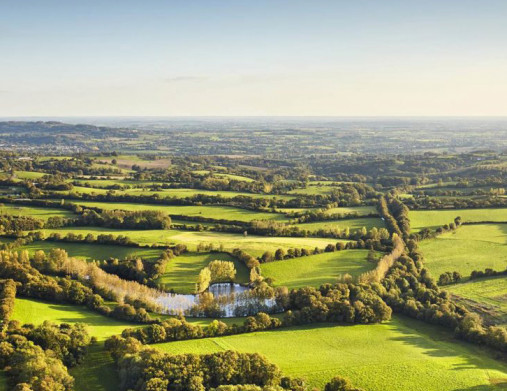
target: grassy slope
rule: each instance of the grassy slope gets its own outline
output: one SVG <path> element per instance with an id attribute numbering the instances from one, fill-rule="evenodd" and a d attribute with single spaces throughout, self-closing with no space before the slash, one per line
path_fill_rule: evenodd
<path id="1" fill-rule="evenodd" d="M 194 293 L 195 289 L 195 285 L 199 272 L 213 260 L 220 260 L 233 261 L 237 272 L 235 281 L 239 283 L 247 283 L 249 280 L 249 274 L 246 266 L 226 253 L 186 253 L 174 258 L 168 262 L 165 274 L 156 281 L 165 284 L 167 289 L 172 289 L 176 292 L 181 293 Z"/>
<path id="2" fill-rule="evenodd" d="M 283 221 L 287 220 L 282 214 L 274 213 L 263 213 L 239 208 L 224 206 L 177 206 L 157 205 L 130 203 L 106 202 L 96 202 L 80 201 L 75 203 L 85 206 L 96 207 L 107 209 L 140 210 L 155 210 L 165 212 L 171 215 L 200 216 L 210 218 L 244 221 L 261 220 L 272 220 Z"/>
<path id="3" fill-rule="evenodd" d="M 29 171 L 15 171 L 15 174 L 16 178 L 21 179 L 35 179 L 45 176 L 43 175 L 47 175 L 46 173 Z"/>
<path id="4" fill-rule="evenodd" d="M 90 334 L 98 338 L 99 343 L 91 347 L 83 364 L 71 369 L 70 373 L 75 379 L 75 387 L 77 391 L 117 391 L 119 380 L 113 361 L 103 348 L 103 341 L 111 335 L 120 334 L 125 328 L 136 327 L 141 327 L 140 325 L 112 319 L 88 310 L 84 307 L 49 303 L 31 299 L 17 298 L 13 318 L 22 322 L 38 324 L 45 320 L 49 320 L 58 323 L 64 322 L 71 323 L 87 323 Z M 187 319 L 187 321 L 205 326 L 213 320 L 208 318 Z M 239 318 L 221 319 L 228 324 L 242 324 L 245 319 Z M 2 388 L 4 377 L 0 371 L 0 391 L 8 389 Z"/>
<path id="5" fill-rule="evenodd" d="M 366 261 L 367 250 L 345 250 L 340 251 L 290 259 L 286 260 L 267 263 L 261 266 L 262 274 L 265 277 L 273 277 L 275 285 L 286 286 L 290 288 L 297 288 L 307 286 L 313 286 L 317 287 L 325 283 L 332 283 L 339 277 L 347 273 L 356 276 L 373 268 L 375 265 Z"/>
<path id="6" fill-rule="evenodd" d="M 465 283 L 463 283 L 447 286 L 444 289 L 460 297 L 485 305 L 489 313 L 491 313 L 499 322 L 503 324 L 507 323 L 507 277 L 505 276 L 492 277 L 494 278 L 472 280 Z"/>
<path id="7" fill-rule="evenodd" d="M 311 231 L 315 231 L 319 229 L 339 229 L 341 230 L 347 227 L 352 231 L 365 227 L 368 229 L 375 227 L 381 228 L 385 226 L 383 222 L 380 218 L 356 218 L 352 219 L 332 220 L 315 222 L 299 224 L 296 226 L 302 229 L 306 229 Z"/>
<path id="8" fill-rule="evenodd" d="M 48 320 L 58 323 L 87 323 L 89 334 L 98 338 L 99 343 L 91 347 L 84 363 L 77 367 L 71 369 L 70 373 L 75 379 L 76 391 L 112 391 L 117 390 L 119 379 L 112 360 L 103 348 L 103 341 L 112 335 L 119 334 L 126 328 L 133 327 L 139 327 L 139 325 L 110 318 L 89 310 L 85 307 L 61 304 L 54 304 L 30 299 L 16 298 L 15 308 L 12 318 L 21 322 L 38 324 Z"/>
<path id="9" fill-rule="evenodd" d="M 443 234 L 434 239 L 427 240 L 420 242 L 420 248 L 425 257 L 425 265 L 431 272 L 434 277 L 438 278 L 439 275 L 447 271 L 458 271 L 464 276 L 468 276 L 474 270 L 483 270 L 486 268 L 492 268 L 495 270 L 504 270 L 507 266 L 507 224 L 481 224 L 479 225 L 468 225 L 462 226 L 453 232 Z"/>
<path id="10" fill-rule="evenodd" d="M 103 260 L 111 258 L 116 258 L 120 259 L 140 257 L 147 260 L 154 260 L 158 258 L 161 252 L 161 249 L 139 248 L 111 245 L 95 244 L 73 243 L 38 241 L 20 247 L 19 249 L 27 249 L 31 255 L 38 250 L 42 250 L 47 253 L 53 248 L 60 248 L 66 250 L 69 255 L 76 258 L 90 261 L 93 260 Z"/>
<path id="11" fill-rule="evenodd" d="M 0 214 L 6 214 L 16 216 L 27 216 L 41 219 L 46 220 L 50 217 L 77 217 L 71 212 L 66 210 L 54 208 L 35 207 L 29 206 L 25 206 L 9 204 L 4 204 L 4 206 L 0 207 Z"/>
<path id="12" fill-rule="evenodd" d="M 507 221 L 507 208 L 493 208 L 489 209 L 462 209 L 440 210 L 422 210 L 410 211 L 409 215 L 412 231 L 417 232 L 421 229 L 427 227 L 433 229 L 435 229 L 446 224 L 453 222 L 456 217 L 460 216 L 464 222 L 470 222 L 493 221 L 498 222 Z"/>
<path id="13" fill-rule="evenodd" d="M 134 241 L 143 244 L 163 244 L 167 245 L 179 243 L 186 244 L 191 250 L 195 250 L 196 246 L 200 243 L 213 243 L 217 245 L 223 244 L 226 250 L 232 250 L 239 247 L 255 256 L 259 256 L 266 251 L 276 251 L 277 248 L 289 248 L 293 247 L 313 249 L 316 247 L 323 248 L 330 243 L 336 243 L 337 239 L 325 238 L 270 237 L 250 235 L 246 237 L 241 234 L 237 234 L 205 231 L 201 232 L 173 230 L 118 230 L 96 227 L 68 227 L 59 229 L 48 229 L 43 231 L 48 235 L 53 232 L 58 232 L 63 235 L 72 232 L 85 235 L 90 232 L 95 235 L 102 234 L 123 235 L 127 236 Z"/>
<path id="14" fill-rule="evenodd" d="M 100 342 L 113 335 L 121 333 L 125 328 L 138 326 L 137 324 L 121 321 L 101 315 L 84 307 L 72 305 L 50 303 L 37 300 L 22 298 L 16 298 L 16 302 L 12 319 L 18 320 L 22 323 L 34 323 L 39 324 L 46 320 L 50 320 L 56 323 L 87 323 L 90 335 L 95 336 Z"/>
<path id="15" fill-rule="evenodd" d="M 372 213 L 378 213 L 378 212 L 375 206 L 352 206 L 350 207 L 341 207 L 331 208 L 327 210 L 326 211 L 327 214 L 335 214 L 342 213 L 340 214 L 353 213 L 357 213 L 360 215 L 366 215 Z"/>
<path id="16" fill-rule="evenodd" d="M 154 195 L 156 194 L 162 198 L 170 197 L 185 198 L 200 194 L 215 196 L 219 195 L 225 198 L 232 198 L 238 196 L 244 196 L 254 198 L 270 199 L 274 198 L 290 200 L 296 198 L 296 196 L 284 195 L 258 194 L 242 192 L 226 191 L 215 191 L 199 189 L 181 188 L 157 190 L 153 191 L 147 188 L 130 188 L 132 189 L 119 190 L 115 190 L 115 194 L 129 194 L 134 196 L 149 195 Z M 63 196 L 71 193 L 94 194 L 105 194 L 109 191 L 105 188 L 87 187 L 84 184 L 88 181 L 83 181 L 83 186 L 74 186 L 71 191 L 59 191 L 57 192 Z M 103 180 L 101 183 L 96 184 L 99 186 L 108 186 L 107 182 Z M 96 182 L 89 181 L 91 186 Z M 110 181 L 109 185 L 114 184 L 114 181 Z M 122 184 L 120 181 L 118 184 Z"/>
<path id="17" fill-rule="evenodd" d="M 405 318 L 396 318 L 387 324 L 346 326 L 322 325 L 302 326 L 274 331 L 202 340 L 186 341 L 159 344 L 155 346 L 173 354 L 186 353 L 205 353 L 232 349 L 244 352 L 259 352 L 278 365 L 286 375 L 306 377 L 312 386 L 321 387 L 335 375 L 342 375 L 350 378 L 354 385 L 364 388 L 369 391 L 418 391 L 422 390 L 429 391 L 485 390 L 494 389 L 490 383 L 500 379 L 507 381 L 507 365 L 494 360 L 476 346 L 453 340 L 448 333 L 436 327 Z"/>

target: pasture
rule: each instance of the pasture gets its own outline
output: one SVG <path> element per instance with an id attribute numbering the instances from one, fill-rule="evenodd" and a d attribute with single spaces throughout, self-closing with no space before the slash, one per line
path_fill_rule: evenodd
<path id="1" fill-rule="evenodd" d="M 226 178 L 232 180 L 248 182 L 252 182 L 255 180 L 246 176 L 222 173 L 213 172 L 213 176 L 219 178 Z M 207 175 L 211 172 L 208 170 L 195 170 L 191 172 L 196 175 L 205 176 L 203 175 Z M 217 169 L 223 169 L 223 167 L 217 166 Z"/>
<path id="2" fill-rule="evenodd" d="M 249 283 L 249 272 L 245 265 L 226 253 L 185 253 L 170 260 L 167 264 L 166 271 L 156 282 L 164 284 L 165 289 L 174 291 L 178 293 L 190 294 L 195 292 L 195 285 L 199 272 L 213 260 L 233 261 L 237 272 L 235 282 L 240 283 Z"/>
<path id="3" fill-rule="evenodd" d="M 23 180 L 32 180 L 40 178 L 47 174 L 42 172 L 28 171 L 15 171 L 14 174 L 16 178 Z"/>
<path id="4" fill-rule="evenodd" d="M 198 189 L 180 188 L 170 189 L 152 190 L 146 187 L 142 187 L 136 186 L 136 187 L 120 190 L 114 190 L 114 194 L 121 195 L 127 194 L 133 196 L 152 196 L 156 195 L 160 198 L 165 198 L 169 197 L 176 198 L 183 198 L 192 197 L 197 195 L 218 196 L 226 198 L 233 198 L 238 196 L 249 197 L 259 199 L 283 199 L 287 200 L 294 199 L 296 196 L 249 193 L 229 191 L 215 191 Z M 105 194 L 111 190 L 105 188 L 87 187 L 85 183 L 96 184 L 98 181 L 83 181 L 81 186 L 74 186 L 72 190 L 64 190 L 56 192 L 64 196 L 72 193 L 91 194 Z M 106 180 L 101 180 L 102 184 L 97 186 L 108 186 L 112 184 L 116 181 Z M 125 181 L 120 181 L 116 184 L 124 184 Z M 103 183 L 111 183 L 107 185 Z"/>
<path id="5" fill-rule="evenodd" d="M 193 353 L 198 354 L 229 350 L 244 352 L 258 352 L 280 367 L 285 375 L 305 377 L 311 386 L 321 387 L 334 376 L 339 375 L 349 378 L 355 386 L 371 391 L 443 391 L 495 389 L 493 384 L 507 381 L 507 364 L 493 359 L 479 347 L 453 339 L 449 333 L 437 327 L 403 317 L 396 317 L 386 324 L 343 326 L 327 324 L 294 327 L 271 331 L 207 339 L 165 343 L 154 345 L 162 350 L 172 354 Z"/>
<path id="6" fill-rule="evenodd" d="M 199 206 L 159 205 L 135 203 L 105 202 L 70 201 L 86 207 L 95 207 L 103 209 L 116 209 L 132 211 L 149 210 L 154 210 L 164 212 L 171 215 L 198 216 L 208 218 L 232 220 L 248 222 L 254 220 L 265 220 L 288 221 L 286 217 L 279 213 L 260 212 L 228 206 Z"/>
<path id="7" fill-rule="evenodd" d="M 433 277 L 438 278 L 443 273 L 449 271 L 458 271 L 465 277 L 470 275 L 473 270 L 483 270 L 486 268 L 491 268 L 498 271 L 503 270 L 507 267 L 507 224 L 479 224 L 475 225 L 465 225 L 460 227 L 455 231 L 442 234 L 435 238 L 422 241 L 419 246 L 425 258 L 425 265 L 431 273 Z"/>
<path id="8" fill-rule="evenodd" d="M 113 335 L 120 334 L 125 328 L 140 327 L 138 324 L 118 320 L 100 314 L 90 310 L 84 306 L 51 303 L 33 299 L 22 298 L 16 297 L 12 319 L 20 321 L 23 324 L 39 324 L 47 320 L 57 323 L 85 323 L 91 336 L 95 336 L 99 341 L 103 341 Z"/>
<path id="9" fill-rule="evenodd" d="M 315 184 L 315 185 L 310 184 L 305 188 L 298 188 L 287 192 L 288 194 L 297 195 L 305 195 L 309 196 L 322 195 L 326 195 L 331 194 L 333 190 L 338 190 L 339 188 L 338 186 L 334 186 L 330 184 L 328 185 Z"/>
<path id="10" fill-rule="evenodd" d="M 325 283 L 333 283 L 340 277 L 347 273 L 353 276 L 357 276 L 364 272 L 373 269 L 376 264 L 366 261 L 368 250 L 345 250 L 270 262 L 261 265 L 262 276 L 273 278 L 275 286 L 286 286 L 289 288 L 298 288 L 308 286 L 318 287 Z"/>
<path id="11" fill-rule="evenodd" d="M 70 256 L 88 261 L 97 260 L 105 260 L 111 258 L 123 259 L 128 258 L 135 258 L 139 257 L 146 260 L 156 260 L 161 254 L 161 249 L 141 248 L 113 245 L 98 244 L 82 243 L 73 243 L 46 241 L 36 241 L 22 246 L 17 250 L 28 250 L 30 255 L 34 254 L 37 250 L 42 250 L 47 253 L 53 248 L 65 249 Z"/>
<path id="12" fill-rule="evenodd" d="M 70 232 L 85 235 L 89 233 L 96 235 L 102 234 L 121 235 L 127 236 L 132 240 L 143 245 L 160 244 L 164 245 L 183 244 L 187 245 L 190 251 L 194 251 L 199 243 L 212 243 L 217 249 L 221 244 L 226 251 L 231 251 L 237 248 L 241 248 L 254 256 L 260 256 L 266 251 L 275 251 L 279 248 L 305 248 L 313 250 L 315 247 L 323 248 L 330 243 L 337 243 L 336 239 L 329 238 L 295 237 L 273 237 L 250 235 L 245 236 L 241 234 L 206 231 L 199 232 L 195 231 L 169 230 L 128 230 L 112 229 L 97 227 L 65 227 L 67 228 L 51 229 L 42 230 L 48 235 L 56 231 L 63 236 Z"/>
<path id="13" fill-rule="evenodd" d="M 359 216 L 366 215 L 373 213 L 377 214 L 378 212 L 375 206 L 351 206 L 349 207 L 339 207 L 331 208 L 326 210 L 326 214 L 344 214 L 357 213 Z"/>
<path id="14" fill-rule="evenodd" d="M 336 220 L 331 220 L 314 222 L 298 224 L 296 226 L 301 229 L 313 231 L 316 231 L 321 229 L 326 230 L 342 230 L 348 228 L 353 232 L 364 227 L 369 230 L 374 227 L 381 228 L 385 227 L 384 222 L 379 218 L 369 218 L 365 217 L 363 218 L 344 219 Z"/>
<path id="15" fill-rule="evenodd" d="M 3 215 L 22 216 L 26 216 L 46 220 L 51 217 L 61 217 L 68 218 L 77 217 L 72 212 L 67 210 L 55 208 L 40 207 L 34 206 L 27 206 L 15 204 L 3 204 L 0 208 L 0 214 Z"/>
<path id="16" fill-rule="evenodd" d="M 424 228 L 435 229 L 449 223 L 453 222 L 456 217 L 460 216 L 463 222 L 507 222 L 507 208 L 486 208 L 484 209 L 456 209 L 434 210 L 414 210 L 409 212 L 409 216 L 411 223 L 411 228 L 412 232 L 417 232 Z"/>
<path id="17" fill-rule="evenodd" d="M 488 278 L 484 278 L 473 280 L 466 282 L 447 286 L 443 288 L 455 295 L 466 300 L 471 300 L 481 307 L 482 311 L 486 311 L 496 322 L 494 323 L 507 324 L 507 275 Z"/>

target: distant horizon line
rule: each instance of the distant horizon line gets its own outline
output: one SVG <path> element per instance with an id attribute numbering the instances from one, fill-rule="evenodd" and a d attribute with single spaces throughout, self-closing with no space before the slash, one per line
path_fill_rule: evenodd
<path id="1" fill-rule="evenodd" d="M 19 119 L 46 119 L 83 118 L 107 118 L 111 119 L 115 118 L 138 119 L 148 118 L 165 119 L 196 118 L 259 118 L 288 119 L 293 118 L 297 119 L 302 118 L 327 118 L 350 119 L 373 119 L 382 118 L 387 119 L 389 118 L 394 119 L 398 118 L 405 119 L 432 119 L 441 118 L 464 119 L 475 119 L 479 118 L 488 119 L 507 119 L 507 114 L 502 115 L 55 115 L 16 115 L 12 116 L 8 115 L 0 115 L 0 120 Z"/>

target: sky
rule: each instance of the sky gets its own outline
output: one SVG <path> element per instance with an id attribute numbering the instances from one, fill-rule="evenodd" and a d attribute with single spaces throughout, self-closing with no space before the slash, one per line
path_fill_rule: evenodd
<path id="1" fill-rule="evenodd" d="M 179 0 L 114 0 L 0 0 L 0 116 L 389 116 L 507 116 L 507 0 L 351 0 L 347 1 L 251 0 Z"/>

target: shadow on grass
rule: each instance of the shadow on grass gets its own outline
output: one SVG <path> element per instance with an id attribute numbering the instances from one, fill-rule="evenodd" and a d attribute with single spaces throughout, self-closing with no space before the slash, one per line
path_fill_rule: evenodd
<path id="1" fill-rule="evenodd" d="M 454 338 L 451 332 L 440 326 L 426 324 L 420 321 L 403 316 L 397 315 L 396 319 L 399 326 L 396 329 L 402 336 L 391 339 L 397 341 L 423 349 L 423 354 L 432 357 L 455 357 L 465 361 L 460 364 L 454 364 L 452 370 L 458 371 L 470 369 L 480 369 L 485 371 L 494 370 L 505 373 L 507 372 L 507 365 L 503 362 L 495 359 L 495 352 L 488 348 L 476 345 Z M 491 390 L 491 386 L 477 386 L 466 390 Z M 499 384 L 507 384 L 507 377 L 498 379 Z M 485 360 L 486 355 L 489 359 Z"/>

